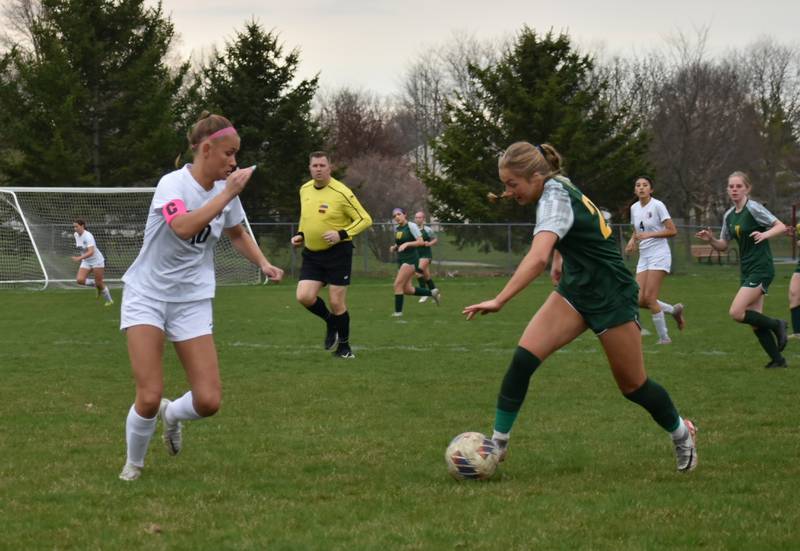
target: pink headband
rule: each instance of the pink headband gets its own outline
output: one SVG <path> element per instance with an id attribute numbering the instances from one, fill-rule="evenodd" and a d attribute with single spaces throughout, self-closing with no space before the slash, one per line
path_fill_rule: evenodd
<path id="1" fill-rule="evenodd" d="M 238 135 L 237 132 L 233 126 L 229 127 L 225 127 L 213 133 L 206 138 L 210 140 L 221 137 L 229 135 Z"/>

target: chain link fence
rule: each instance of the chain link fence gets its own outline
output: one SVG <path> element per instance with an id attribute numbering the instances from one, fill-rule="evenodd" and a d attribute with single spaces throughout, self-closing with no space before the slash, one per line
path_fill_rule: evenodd
<path id="1" fill-rule="evenodd" d="M 439 240 L 432 249 L 434 257 L 431 266 L 434 277 L 445 277 L 506 275 L 512 273 L 530 246 L 533 228 L 533 224 L 455 224 L 438 223 L 431 225 Z M 672 253 L 672 272 L 678 274 L 692 273 L 704 265 L 738 266 L 738 249 L 734 242 L 725 253 L 716 253 L 704 242 L 693 237 L 702 227 L 677 224 L 678 234 L 669 240 Z M 353 274 L 365 276 L 388 276 L 394 274 L 397 268 L 394 255 L 388 249 L 394 242 L 394 225 L 390 223 L 375 223 L 371 228 L 354 238 L 355 251 L 353 265 Z M 297 232 L 297 224 L 251 222 L 252 229 L 261 247 L 272 263 L 283 267 L 291 277 L 298 277 L 301 261 L 300 250 L 291 247 L 288 240 Z M 776 263 L 795 263 L 794 238 L 787 236 L 770 239 L 770 243 Z M 634 268 L 639 254 L 626 255 L 623 250 L 633 231 L 629 224 L 614 224 L 612 237 L 629 266 Z M 720 227 L 711 227 L 719 237 Z"/>

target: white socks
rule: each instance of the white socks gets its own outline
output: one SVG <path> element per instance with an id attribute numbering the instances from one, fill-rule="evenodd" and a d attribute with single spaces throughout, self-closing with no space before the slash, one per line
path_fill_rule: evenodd
<path id="1" fill-rule="evenodd" d="M 658 334 L 661 339 L 669 339 L 668 332 L 664 315 L 664 311 L 652 315 L 653 322 Z"/>
<path id="2" fill-rule="evenodd" d="M 499 432 L 497 430 L 493 430 L 492 440 L 503 440 L 508 441 L 510 437 L 510 431 L 509 433 L 505 433 Z"/>
<path id="3" fill-rule="evenodd" d="M 103 290 L 102 291 L 102 295 L 105 301 L 108 302 L 112 301 L 112 298 L 108 286 L 105 286 Z"/>
<path id="4" fill-rule="evenodd" d="M 677 442 L 685 440 L 689 436 L 689 432 L 686 426 L 682 417 L 679 417 L 679 425 L 676 430 L 671 432 L 671 436 L 673 441 Z"/>
<path id="5" fill-rule="evenodd" d="M 203 418 L 194 410 L 193 403 L 192 392 L 190 391 L 169 404 L 164 413 L 165 418 L 164 420 L 169 424 L 173 424 L 180 421 L 189 420 L 195 420 Z"/>
<path id="6" fill-rule="evenodd" d="M 673 314 L 674 310 L 674 309 L 673 305 L 657 300 L 657 302 L 660 306 L 661 310 L 667 314 Z"/>
<path id="7" fill-rule="evenodd" d="M 144 467 L 144 460 L 150 440 L 156 428 L 157 416 L 155 416 L 151 419 L 141 417 L 135 410 L 135 406 L 132 405 L 127 416 L 126 423 L 127 462 L 140 468 Z"/>

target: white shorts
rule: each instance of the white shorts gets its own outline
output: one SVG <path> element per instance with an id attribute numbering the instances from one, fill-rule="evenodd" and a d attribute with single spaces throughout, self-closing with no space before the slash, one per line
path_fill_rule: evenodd
<path id="1" fill-rule="evenodd" d="M 93 260 L 89 259 L 83 259 L 80 264 L 80 268 L 83 269 L 104 268 L 104 259 Z"/>
<path id="2" fill-rule="evenodd" d="M 639 273 L 650 270 L 656 270 L 663 271 L 670 274 L 671 268 L 671 253 L 667 253 L 663 254 L 640 255 L 637 266 L 636 273 Z"/>
<path id="3" fill-rule="evenodd" d="M 149 325 L 157 327 L 164 332 L 168 340 L 175 342 L 183 341 L 213 333 L 212 299 L 205 299 L 189 302 L 166 302 L 150 298 L 138 293 L 128 286 L 124 286 L 120 318 L 120 329 L 124 330 L 135 325 Z"/>

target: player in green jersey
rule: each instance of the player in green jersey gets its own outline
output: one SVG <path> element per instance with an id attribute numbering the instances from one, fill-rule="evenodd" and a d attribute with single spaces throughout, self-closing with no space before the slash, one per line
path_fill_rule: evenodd
<path id="1" fill-rule="evenodd" d="M 643 407 L 661 427 L 671 434 L 679 471 L 690 471 L 696 467 L 695 427 L 691 421 L 682 419 L 666 390 L 647 376 L 644 365 L 638 317 L 638 286 L 624 263 L 609 226 L 594 203 L 562 175 L 562 159 L 553 146 L 518 142 L 510 146 L 499 159 L 499 174 L 508 194 L 522 205 L 536 204 L 535 226 L 532 246 L 502 291 L 493 299 L 465 307 L 463 311 L 469 321 L 479 314 L 497 312 L 543 272 L 552 256 L 551 275 L 558 285 L 535 314 L 523 332 L 502 383 L 498 398 L 493 437 L 501 451 L 501 458 L 505 457 L 511 429 L 528 391 L 530 378 L 542 361 L 590 328 L 598 335 L 618 387 L 626 398 Z"/>
<path id="2" fill-rule="evenodd" d="M 419 210 L 414 217 L 414 221 L 419 228 L 423 239 L 423 246 L 417 248 L 419 255 L 418 282 L 420 287 L 426 287 L 432 290 L 437 288 L 431 277 L 430 266 L 432 259 L 432 252 L 431 248 L 438 242 L 438 238 L 432 228 L 425 224 L 425 213 Z M 419 300 L 420 304 L 426 302 L 429 297 L 423 295 Z"/>
<path id="3" fill-rule="evenodd" d="M 395 233 L 395 243 L 390 248 L 390 252 L 396 252 L 399 266 L 394 285 L 395 310 L 392 315 L 396 317 L 402 316 L 403 310 L 404 295 L 431 296 L 438 306 L 440 293 L 436 288 L 431 289 L 419 287 L 415 288 L 411 282 L 415 272 L 419 265 L 419 259 L 418 248 L 424 246 L 422 235 L 417 225 L 408 221 L 406 211 L 401 208 L 394 208 L 392 214 L 393 218 L 396 224 Z"/>
<path id="4" fill-rule="evenodd" d="M 734 204 L 724 215 L 720 239 L 715 239 L 710 227 L 697 232 L 696 237 L 707 242 L 717 251 L 727 251 L 730 240 L 736 240 L 740 249 L 741 285 L 729 308 L 729 314 L 735 321 L 751 325 L 759 342 L 770 358 L 767 368 L 786 367 L 786 361 L 781 353 L 787 344 L 787 322 L 763 315 L 764 298 L 774 277 L 773 259 L 768 239 L 785 233 L 785 226 L 762 205 L 750 199 L 752 185 L 748 176 L 744 172 L 736 171 L 729 176 L 727 187 L 728 196 Z"/>

